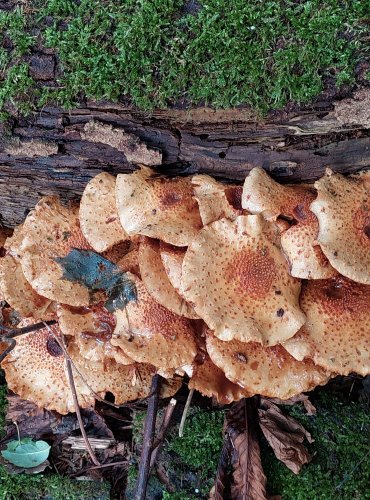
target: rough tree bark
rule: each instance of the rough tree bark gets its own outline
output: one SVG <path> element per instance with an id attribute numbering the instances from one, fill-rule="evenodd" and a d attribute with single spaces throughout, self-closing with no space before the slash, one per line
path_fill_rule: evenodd
<path id="1" fill-rule="evenodd" d="M 135 135 L 149 146 L 163 152 L 163 165 L 158 169 L 168 175 L 199 173 L 207 173 L 225 180 L 242 181 L 253 166 L 262 166 L 281 182 L 313 181 L 323 174 L 325 167 L 329 166 L 340 172 L 347 173 L 370 167 L 370 116 L 368 122 L 361 114 L 364 104 L 362 98 L 347 103 L 339 102 L 338 107 L 326 102 L 319 102 L 304 111 L 277 114 L 266 120 L 259 120 L 246 109 L 215 111 L 202 107 L 191 111 L 178 110 L 155 111 L 149 115 L 122 104 L 90 103 L 69 112 L 53 107 L 46 108 L 28 119 L 20 118 L 14 119 L 9 128 L 0 125 L 0 224 L 11 227 L 23 221 L 26 213 L 43 194 L 58 194 L 67 199 L 79 198 L 90 177 L 104 170 L 115 174 L 132 170 L 135 166 L 128 162 L 123 152 L 109 145 L 84 139 L 83 129 L 87 122 L 94 120 Z"/>

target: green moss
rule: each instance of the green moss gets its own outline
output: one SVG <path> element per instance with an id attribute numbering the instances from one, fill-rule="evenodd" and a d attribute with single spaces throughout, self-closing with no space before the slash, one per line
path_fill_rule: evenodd
<path id="1" fill-rule="evenodd" d="M 299 405 L 283 409 L 293 416 L 309 430 L 316 441 L 309 448 L 315 455 L 311 463 L 303 468 L 300 474 L 296 476 L 277 460 L 266 444 L 262 448 L 263 465 L 268 479 L 268 487 L 270 494 L 279 494 L 286 500 L 313 500 L 350 499 L 357 498 L 363 500 L 370 498 L 368 487 L 370 483 L 370 456 L 369 449 L 370 415 L 368 405 L 357 402 L 348 402 L 321 390 L 315 404 L 317 411 L 316 416 L 307 416 Z"/>
<path id="2" fill-rule="evenodd" d="M 353 85 L 355 80 L 354 68 L 359 60 L 369 58 L 368 27 L 370 16 L 370 2 L 361 0 L 309 0 L 297 2 L 292 0 L 249 0 L 202 0 L 196 12 L 188 12 L 186 0 L 127 0 L 121 3 L 110 0 L 32 0 L 26 16 L 19 7 L 13 13 L 2 13 L 0 19 L 0 33 L 8 35 L 15 47 L 10 51 L 0 49 L 0 79 L 4 90 L 0 95 L 0 113 L 9 102 L 21 111 L 30 110 L 37 98 L 40 106 L 52 100 L 68 108 L 75 105 L 83 98 L 117 100 L 123 96 L 130 97 L 137 106 L 146 109 L 184 101 L 191 104 L 207 103 L 217 107 L 225 107 L 247 104 L 260 111 L 282 107 L 288 102 L 306 103 L 313 99 L 324 87 L 324 81 L 328 76 L 338 85 Z M 27 26 L 35 26 L 41 30 L 40 36 L 46 45 L 56 50 L 63 72 L 58 89 L 36 88 L 27 75 L 27 63 L 22 59 L 35 41 L 27 32 Z M 24 91 L 28 84 L 30 91 L 28 95 Z"/>

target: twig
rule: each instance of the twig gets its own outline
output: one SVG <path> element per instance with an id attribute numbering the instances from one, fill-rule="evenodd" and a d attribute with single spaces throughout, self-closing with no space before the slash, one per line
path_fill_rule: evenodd
<path id="1" fill-rule="evenodd" d="M 139 472 L 135 497 L 135 500 L 145 500 L 150 468 L 150 462 L 154 438 L 156 420 L 162 376 L 155 374 L 152 379 L 151 390 L 151 396 L 149 397 L 148 404 L 147 414 L 145 422 L 143 441 L 143 446 L 140 461 Z"/>
<path id="2" fill-rule="evenodd" d="M 83 438 L 85 442 L 87 450 L 90 456 L 93 463 L 97 466 L 101 465 L 93 451 L 87 436 L 83 423 L 80 411 L 74 380 L 73 375 L 71 361 L 68 359 L 66 359 L 66 364 L 69 382 L 72 393 L 74 405 L 81 432 Z"/>
<path id="3" fill-rule="evenodd" d="M 166 408 L 162 423 L 160 428 L 156 439 L 153 444 L 153 450 L 151 456 L 150 464 L 150 468 L 152 468 L 155 462 L 167 431 L 174 411 L 177 402 L 175 398 L 171 398 L 170 402 Z"/>
<path id="4" fill-rule="evenodd" d="M 194 389 L 191 389 L 188 395 L 188 396 L 184 409 L 180 423 L 179 430 L 179 437 L 183 437 L 183 433 L 186 419 L 187 415 L 192 399 L 194 393 Z"/>
<path id="5" fill-rule="evenodd" d="M 101 464 L 97 466 L 93 466 L 82 469 L 79 471 L 70 475 L 71 478 L 76 477 L 82 474 L 91 470 L 95 470 L 97 469 L 126 465 L 126 466 L 130 463 L 126 460 L 127 461 L 110 462 L 112 463 L 105 464 Z"/>

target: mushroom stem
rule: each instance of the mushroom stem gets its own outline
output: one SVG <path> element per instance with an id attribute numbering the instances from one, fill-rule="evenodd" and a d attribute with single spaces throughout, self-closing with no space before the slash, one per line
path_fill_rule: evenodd
<path id="1" fill-rule="evenodd" d="M 94 465 L 99 466 L 101 465 L 93 451 L 87 436 L 83 423 L 79 406 L 78 399 L 75 386 L 71 362 L 69 359 L 66 359 L 66 364 L 69 382 L 73 398 L 76 414 L 79 424 L 82 436 L 85 442 L 87 450 Z"/>
<path id="2" fill-rule="evenodd" d="M 180 423 L 179 430 L 179 436 L 180 438 L 183 437 L 184 428 L 187 415 L 192 399 L 194 393 L 194 389 L 191 389 L 188 395 L 187 399 L 182 416 Z"/>
<path id="3" fill-rule="evenodd" d="M 148 400 L 148 407 L 144 430 L 143 445 L 140 462 L 138 479 L 135 497 L 135 500 L 145 500 L 150 467 L 150 462 L 153 446 L 157 413 L 160 389 L 162 378 L 159 374 L 155 374 L 152 379 L 152 381 L 150 393 L 151 395 Z"/>

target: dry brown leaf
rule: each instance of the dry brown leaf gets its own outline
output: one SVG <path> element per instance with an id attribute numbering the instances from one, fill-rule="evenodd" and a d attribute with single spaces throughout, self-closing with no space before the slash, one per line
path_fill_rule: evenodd
<path id="1" fill-rule="evenodd" d="M 233 405 L 227 416 L 227 425 L 226 432 L 229 436 L 231 440 L 233 448 L 232 460 L 233 472 L 233 483 L 231 489 L 231 495 L 234 500 L 266 500 L 266 477 L 262 468 L 260 453 L 260 449 L 256 433 L 256 416 L 255 401 L 252 397 L 248 399 L 244 399 Z"/>
<path id="2" fill-rule="evenodd" d="M 298 474 L 302 466 L 310 461 L 312 456 L 303 444 L 305 437 L 309 443 L 314 442 L 309 432 L 293 418 L 284 414 L 277 405 L 266 399 L 262 399 L 261 406 L 258 411 L 260 427 L 265 437 L 272 448 L 276 457 L 284 463 L 293 473 Z"/>
<path id="3" fill-rule="evenodd" d="M 312 404 L 307 395 L 302 393 L 302 394 L 297 395 L 287 400 L 283 400 L 278 398 L 268 398 L 268 401 L 278 405 L 288 405 L 290 406 L 300 402 L 302 402 L 308 416 L 310 416 L 315 415 L 317 411 L 315 406 Z M 261 401 L 265 401 L 265 398 L 262 398 Z"/>

